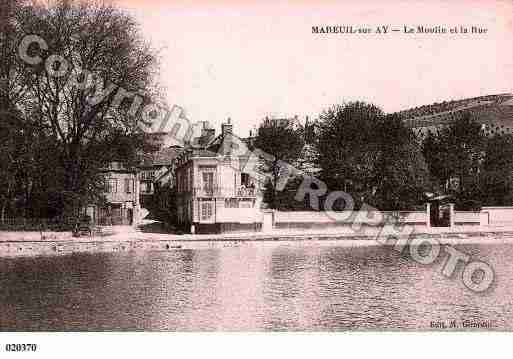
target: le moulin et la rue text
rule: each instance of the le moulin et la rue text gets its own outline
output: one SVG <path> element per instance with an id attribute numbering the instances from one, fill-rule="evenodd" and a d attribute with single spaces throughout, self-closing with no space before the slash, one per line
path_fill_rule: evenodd
<path id="1" fill-rule="evenodd" d="M 377 25 L 373 27 L 369 26 L 345 25 L 316 25 L 311 27 L 312 34 L 392 34 L 396 33 L 407 34 L 484 34 L 488 33 L 488 28 L 477 25 L 455 25 L 451 26 L 437 25 L 432 26 L 422 25 L 403 25 L 399 26 L 387 25 Z"/>

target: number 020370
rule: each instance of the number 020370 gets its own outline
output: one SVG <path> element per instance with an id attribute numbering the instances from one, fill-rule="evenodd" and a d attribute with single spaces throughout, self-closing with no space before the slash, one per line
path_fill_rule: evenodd
<path id="1" fill-rule="evenodd" d="M 35 344 L 6 344 L 4 349 L 8 352 L 35 352 L 37 349 L 37 345 Z"/>

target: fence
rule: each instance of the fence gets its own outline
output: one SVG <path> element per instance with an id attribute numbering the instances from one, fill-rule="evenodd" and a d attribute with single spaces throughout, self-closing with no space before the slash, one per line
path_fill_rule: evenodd
<path id="1" fill-rule="evenodd" d="M 47 232 L 71 231 L 75 226 L 77 222 L 77 218 L 73 217 L 65 218 L 25 218 L 20 217 L 16 218 L 7 218 L 2 221 L 0 219 L 0 231 L 21 231 L 36 232 L 40 231 Z M 92 219 L 94 224 L 102 226 L 123 225 L 132 225 L 134 218 L 134 213 L 132 209 L 123 209 L 119 208 L 109 212 L 105 211 L 100 211 L 99 213 L 95 213 Z"/>
<path id="2" fill-rule="evenodd" d="M 7 231 L 56 231 L 54 232 L 63 231 L 67 231 L 71 230 L 74 226 L 76 222 L 76 218 L 50 218 L 52 219 L 44 218 L 7 218 L 0 222 L 0 230 Z"/>
<path id="3" fill-rule="evenodd" d="M 107 209 L 103 208 L 100 208 L 93 213 L 93 222 L 98 225 L 102 226 L 123 225 L 132 225 L 134 220 L 134 213 L 133 209 L 129 208 L 122 208 L 118 207 L 116 208 Z"/>

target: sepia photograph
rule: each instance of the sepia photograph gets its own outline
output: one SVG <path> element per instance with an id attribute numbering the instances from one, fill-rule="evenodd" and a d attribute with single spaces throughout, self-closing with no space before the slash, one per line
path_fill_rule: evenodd
<path id="1" fill-rule="evenodd" d="M 0 331 L 4 333 L 179 332 L 295 333 L 374 332 L 508 332 L 513 330 L 513 18 L 513 2 L 497 0 L 372 1 L 96 0 L 0 0 Z M 42 340 L 1 342 L 0 352 L 39 352 Z"/>

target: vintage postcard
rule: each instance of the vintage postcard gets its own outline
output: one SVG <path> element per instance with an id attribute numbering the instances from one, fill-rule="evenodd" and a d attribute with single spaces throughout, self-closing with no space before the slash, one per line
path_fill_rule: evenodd
<path id="1" fill-rule="evenodd" d="M 513 2 L 497 0 L 413 1 L 286 1 L 0 0 L 0 332 L 385 332 L 396 331 L 465 332 L 509 331 L 513 330 Z M 12 341 L 2 344 L 1 352 L 38 352 L 38 341 Z"/>

